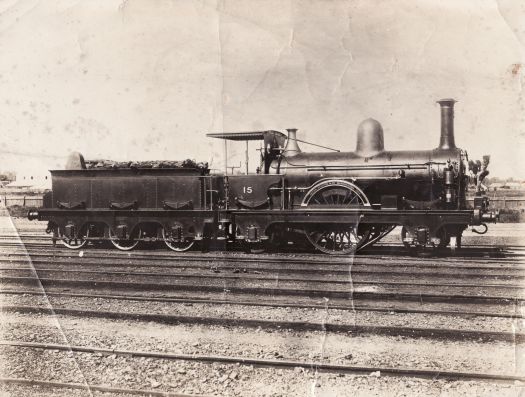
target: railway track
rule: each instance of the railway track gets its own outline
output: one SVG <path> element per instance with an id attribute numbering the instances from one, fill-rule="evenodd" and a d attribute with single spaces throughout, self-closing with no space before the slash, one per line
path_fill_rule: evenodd
<path id="1" fill-rule="evenodd" d="M 82 390 L 90 393 L 95 392 L 130 395 L 135 395 L 149 397 L 198 397 L 198 395 L 158 391 L 149 389 L 131 389 L 88 384 L 65 382 L 47 381 L 17 378 L 8 378 L 0 377 L 0 384 L 9 385 L 20 385 L 32 388 L 32 392 L 35 392 L 35 387 L 50 391 L 54 389 Z"/>
<path id="2" fill-rule="evenodd" d="M 379 278 L 371 279 L 360 279 L 361 275 L 348 272 L 345 278 L 321 278 L 290 276 L 281 274 L 269 275 L 261 275 L 254 272 L 248 273 L 243 273 L 239 270 L 234 274 L 225 274 L 217 271 L 218 269 L 192 274 L 171 271 L 169 272 L 123 271 L 73 269 L 61 269 L 45 268 L 36 266 L 34 268 L 0 267 L 0 279 L 4 278 L 9 279 L 13 273 L 16 275 L 21 273 L 22 277 L 26 274 L 36 271 L 39 277 L 50 278 L 56 273 L 57 277 L 72 274 L 76 276 L 81 275 L 93 277 L 102 277 L 104 281 L 108 281 L 108 277 L 113 276 L 117 279 L 154 279 L 159 278 L 163 281 L 178 280 L 193 280 L 198 279 L 214 281 L 219 280 L 229 281 L 231 285 L 238 282 L 273 282 L 277 280 L 281 283 L 331 284 L 335 286 L 341 285 L 358 286 L 372 285 L 382 287 L 426 287 L 441 288 L 445 287 L 464 288 L 479 288 L 498 289 L 520 292 L 525 292 L 524 286 L 520 283 L 512 284 L 504 280 L 497 283 L 490 283 L 484 282 L 474 283 L 433 281 L 432 278 L 447 277 L 442 275 L 426 277 L 432 280 L 420 282 L 412 280 L 390 281 L 384 281 Z M 373 275 L 377 277 L 386 275 L 379 272 Z M 385 276 L 393 276 L 391 273 Z M 404 275 L 395 274 L 399 277 Z M 449 274 L 448 278 L 453 279 Z"/>
<path id="3" fill-rule="evenodd" d="M 389 299 L 419 301 L 419 302 L 432 301 L 463 303 L 469 302 L 498 304 L 512 302 L 521 302 L 525 299 L 521 296 L 496 295 L 452 294 L 446 292 L 442 293 L 416 292 L 400 292 L 396 291 L 382 292 L 369 292 L 351 288 L 344 290 L 296 288 L 276 287 L 278 286 L 260 287 L 255 286 L 241 287 L 234 285 L 201 285 L 193 283 L 184 283 L 174 282 L 168 283 L 112 281 L 77 279 L 60 279 L 36 277 L 0 277 L 0 281 L 5 285 L 10 284 L 29 286 L 39 283 L 45 288 L 49 287 L 72 288 L 81 287 L 131 290 L 136 291 L 183 291 L 216 292 L 232 294 L 253 294 L 261 296 L 275 295 L 300 296 L 311 296 L 329 298 L 376 299 L 384 300 Z"/>
<path id="4" fill-rule="evenodd" d="M 154 322 L 171 325 L 184 324 L 229 327 L 254 328 L 277 330 L 316 331 L 357 335 L 382 335 L 398 337 L 421 338 L 429 338 L 441 340 L 475 341 L 492 342 L 496 341 L 505 342 L 521 343 L 525 342 L 525 334 L 513 332 L 503 332 L 475 331 L 458 329 L 379 326 L 331 323 L 326 322 L 318 323 L 307 321 L 286 321 L 234 318 L 172 315 L 122 312 L 96 310 L 76 309 L 54 307 L 50 309 L 37 306 L 3 306 L 2 310 L 7 313 L 59 315 L 70 316 L 78 318 L 95 318 L 119 320 L 127 320 L 143 322 Z"/>
<path id="5" fill-rule="evenodd" d="M 80 293 L 53 292 L 48 290 L 44 292 L 31 290 L 7 290 L 5 289 L 1 291 L 5 295 L 20 295 L 24 296 L 31 295 L 52 298 L 59 297 L 100 299 L 125 301 L 151 302 L 189 304 L 224 305 L 238 305 L 256 307 L 275 307 L 309 309 L 315 309 L 324 310 L 328 309 L 335 310 L 342 310 L 352 312 L 363 312 L 361 311 L 387 313 L 391 314 L 396 313 L 425 314 L 444 315 L 470 318 L 476 316 L 516 319 L 525 318 L 525 314 L 519 313 L 514 305 L 507 305 L 511 309 L 507 312 L 500 311 L 496 312 L 482 311 L 448 310 L 413 308 L 406 308 L 406 301 L 402 308 L 391 305 L 386 307 L 382 307 L 360 304 L 354 301 L 349 304 L 340 304 L 332 302 L 318 303 L 296 303 L 284 301 L 279 301 L 263 302 L 260 300 L 228 300 L 217 298 L 190 296 L 192 297 L 175 296 L 169 297 L 128 295 L 120 294 Z"/>
<path id="6" fill-rule="evenodd" d="M 489 272 L 478 274 L 473 271 L 457 273 L 447 272 L 429 272 L 418 269 L 408 274 L 405 269 L 383 270 L 364 270 L 367 268 L 357 268 L 350 270 L 332 270 L 307 268 L 299 269 L 276 269 L 264 267 L 248 267 L 224 265 L 211 265 L 175 267 L 171 265 L 156 265 L 122 263 L 118 264 L 94 264 L 87 262 L 76 263 L 58 262 L 53 268 L 51 262 L 45 261 L 33 262 L 33 267 L 15 267 L 16 261 L 1 261 L 10 265 L 0 265 L 0 271 L 32 272 L 36 271 L 75 272 L 82 273 L 98 272 L 106 274 L 113 274 L 154 276 L 162 272 L 167 275 L 188 275 L 189 277 L 210 276 L 227 278 L 231 276 L 238 277 L 241 273 L 245 276 L 263 280 L 273 274 L 273 279 L 320 282 L 333 282 L 338 280 L 349 281 L 350 276 L 354 281 L 365 282 L 367 276 L 379 283 L 385 278 L 393 281 L 412 280 L 420 278 L 431 282 L 455 280 L 455 284 L 464 286 L 472 284 L 479 286 L 491 286 L 503 285 L 506 281 L 508 286 L 512 286 L 511 282 L 519 283 L 513 286 L 520 286 L 525 276 L 523 271 Z M 468 284 L 460 284 L 465 279 L 471 282 Z M 493 284 L 486 284 L 490 281 L 496 282 Z M 425 281 L 418 284 L 425 285 Z M 20 260 L 20 264 L 26 264 Z M 41 264 L 47 266 L 41 268 Z M 417 281 L 414 285 L 418 285 Z"/>
<path id="7" fill-rule="evenodd" d="M 523 251 L 506 248 L 498 247 L 463 246 L 460 251 L 452 251 L 448 249 L 436 252 L 438 255 L 446 258 L 451 257 L 468 259 L 479 258 L 513 258 L 523 256 Z M 407 250 L 400 244 L 377 244 L 370 248 L 363 249 L 355 257 L 363 257 L 387 255 L 398 257 L 402 257 L 407 256 Z M 24 239 L 23 245 L 18 241 L 19 237 L 15 236 L 12 242 L 6 242 L 4 239 L 0 244 L 5 247 L 22 247 L 40 249 L 54 249 L 67 250 L 66 248 L 62 248 L 58 242 L 56 247 L 54 247 L 51 239 L 45 239 L 40 242 L 29 241 Z M 148 247 L 150 251 L 164 252 L 172 257 L 185 256 L 193 255 L 193 252 L 182 254 L 178 254 L 170 251 L 158 243 L 156 250 L 153 246 Z M 323 256 L 323 255 L 309 249 L 304 250 L 290 249 L 289 254 L 306 254 L 318 256 Z M 228 254 L 237 253 L 243 253 L 243 248 L 239 247 L 225 252 Z M 100 250 L 105 248 L 90 246 L 86 246 L 84 250 Z M 221 253 L 220 249 L 212 251 L 214 254 Z"/>
<path id="8" fill-rule="evenodd" d="M 507 275 L 518 276 L 525 273 L 525 267 L 519 263 L 507 263 L 493 260 L 490 264 L 463 264 L 455 262 L 439 264 L 433 261 L 417 262 L 404 260 L 396 261 L 382 259 L 327 262 L 309 258 L 288 260 L 284 258 L 263 258 L 256 260 L 250 257 L 225 257 L 215 259 L 212 266 L 209 257 L 176 258 L 172 259 L 161 256 L 149 256 L 140 254 L 131 256 L 123 255 L 94 255 L 90 253 L 84 253 L 75 255 L 67 254 L 50 254 L 39 252 L 20 253 L 0 254 L 0 265 L 5 264 L 13 265 L 19 263 L 27 264 L 27 258 L 29 254 L 32 264 L 38 264 L 78 266 L 84 265 L 88 266 L 109 268 L 114 267 L 125 267 L 132 268 L 139 267 L 172 269 L 176 268 L 191 269 L 209 269 L 214 267 L 232 270 L 242 268 L 277 273 L 293 272 L 310 273 L 348 274 L 349 270 L 359 273 L 402 273 L 418 271 L 429 276 L 450 273 L 460 276 L 467 275 L 471 276 L 481 273 L 493 274 L 492 271 L 505 271 Z"/>
<path id="9" fill-rule="evenodd" d="M 27 342 L 0 340 L 0 346 L 9 346 L 24 349 L 41 349 L 59 351 L 68 351 L 95 354 L 95 353 L 128 357 L 153 358 L 165 360 L 174 360 L 195 361 L 207 363 L 220 363 L 292 369 L 299 368 L 338 373 L 368 374 L 378 372 L 384 376 L 403 377 L 416 377 L 429 379 L 470 380 L 495 381 L 512 383 L 517 382 L 525 382 L 525 377 L 508 374 L 497 374 L 453 371 L 422 370 L 405 368 L 373 367 L 332 364 L 320 362 L 309 362 L 263 359 L 243 357 L 200 355 L 192 355 L 146 351 L 137 351 L 110 349 L 106 349 L 93 346 L 83 346 Z"/>
<path id="10" fill-rule="evenodd" d="M 44 250 L 21 246 L 20 250 L 9 250 L 9 253 L 0 254 L 3 259 L 12 259 L 17 256 L 26 259 L 28 254 L 33 258 L 51 258 L 55 260 L 62 258 L 70 259 L 81 255 L 86 258 L 98 259 L 104 262 L 111 259 L 118 260 L 129 260 L 167 261 L 171 263 L 183 261 L 184 263 L 213 261 L 219 263 L 227 261 L 231 263 L 239 263 L 274 264 L 281 267 L 284 263 L 288 265 L 324 265 L 332 267 L 337 265 L 368 266 L 373 265 L 387 267 L 394 267 L 398 266 L 413 267 L 465 268 L 472 267 L 479 269 L 493 269 L 505 266 L 525 270 L 522 258 L 498 258 L 496 262 L 493 258 L 475 258 L 474 265 L 462 257 L 446 258 L 424 258 L 404 257 L 394 261 L 389 257 L 382 256 L 368 257 L 340 257 L 328 258 L 319 256 L 303 255 L 284 255 L 258 256 L 235 253 L 222 253 L 200 254 L 193 253 L 179 254 L 173 254 L 166 252 L 137 250 L 132 252 L 121 252 L 114 250 L 105 250 L 99 249 L 83 251 L 73 251 L 65 249 L 54 249 Z"/>

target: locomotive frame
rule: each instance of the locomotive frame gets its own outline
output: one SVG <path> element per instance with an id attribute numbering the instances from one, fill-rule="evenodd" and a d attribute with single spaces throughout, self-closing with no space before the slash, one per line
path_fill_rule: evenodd
<path id="1" fill-rule="evenodd" d="M 164 241 L 168 248 L 181 252 L 188 250 L 198 241 L 206 250 L 212 240 L 218 243 L 243 242 L 248 250 L 257 250 L 269 242 L 280 243 L 299 237 L 320 251 L 330 254 L 351 254 L 380 240 L 396 226 L 403 226 L 402 239 L 406 247 L 421 249 L 429 247 L 460 247 L 462 232 L 470 225 L 479 225 L 497 220 L 497 214 L 488 210 L 488 199 L 478 190 L 473 209 L 466 209 L 466 192 L 467 186 L 466 163 L 468 159 L 466 152 L 455 147 L 453 131 L 453 99 L 441 100 L 441 136 L 439 148 L 429 151 L 388 152 L 384 150 L 382 129 L 379 123 L 370 119 L 362 123 L 358 131 L 358 141 L 355 153 L 303 153 L 299 148 L 295 129 L 289 129 L 285 147 L 284 135 L 274 130 L 253 132 L 208 134 L 213 137 L 240 141 L 264 140 L 261 167 L 264 173 L 237 175 L 212 174 L 205 168 L 158 168 L 86 169 L 82 156 L 77 153 L 70 158 L 68 169 L 51 171 L 53 190 L 45 194 L 43 208 L 30 211 L 27 217 L 48 222 L 48 231 L 70 249 L 78 249 L 90 242 L 109 240 L 117 249 L 131 250 L 141 241 Z"/>

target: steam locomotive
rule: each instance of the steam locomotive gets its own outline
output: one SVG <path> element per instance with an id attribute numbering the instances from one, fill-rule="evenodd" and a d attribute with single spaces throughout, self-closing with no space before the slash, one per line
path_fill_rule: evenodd
<path id="1" fill-rule="evenodd" d="M 165 162 L 109 164 L 85 161 L 79 153 L 71 154 L 65 170 L 52 170 L 52 190 L 45 194 L 43 208 L 30 211 L 27 218 L 48 221 L 47 231 L 69 248 L 79 249 L 89 242 L 109 241 L 119 250 L 131 250 L 142 241 L 163 241 L 170 250 L 182 252 L 190 249 L 197 243 L 205 250 L 212 243 L 227 246 L 233 243 L 241 243 L 249 250 L 260 250 L 271 244 L 278 246 L 303 239 L 319 251 L 329 254 L 352 254 L 379 241 L 397 226 L 402 226 L 401 240 L 406 247 L 414 249 L 428 249 L 448 246 L 460 247 L 462 232 L 470 225 L 484 225 L 497 220 L 497 214 L 489 210 L 488 198 L 484 196 L 481 181 L 487 173 L 488 155 L 480 167 L 469 167 L 467 152 L 455 146 L 453 118 L 455 101 L 451 98 L 438 101 L 441 107 L 441 134 L 439 146 L 432 150 L 388 151 L 384 149 L 383 128 L 377 120 L 367 119 L 358 126 L 356 152 L 303 152 L 300 148 L 296 129 L 288 129 L 288 137 L 277 130 L 207 134 L 214 138 L 237 141 L 262 140 L 261 163 L 256 174 L 232 175 L 211 173 L 206 164 Z M 469 180 L 469 176 L 478 182 L 473 208 L 467 208 L 466 197 Z"/>

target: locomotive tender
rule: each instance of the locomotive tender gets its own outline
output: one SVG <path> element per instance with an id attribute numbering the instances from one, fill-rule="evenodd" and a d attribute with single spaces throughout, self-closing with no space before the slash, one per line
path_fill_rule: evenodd
<path id="1" fill-rule="evenodd" d="M 301 238 L 310 242 L 316 249 L 329 254 L 348 254 L 374 244 L 397 226 L 402 226 L 402 239 L 405 246 L 414 248 L 460 246 L 462 233 L 470 225 L 480 225 L 496 221 L 497 215 L 488 210 L 488 200 L 479 187 L 482 178 L 487 174 L 488 156 L 485 160 L 484 172 L 478 176 L 478 188 L 472 209 L 467 208 L 466 197 L 469 179 L 467 153 L 455 146 L 453 118 L 454 99 L 438 100 L 441 107 L 441 134 L 439 146 L 434 150 L 385 151 L 382 125 L 371 118 L 358 125 L 356 152 L 303 152 L 299 147 L 295 129 L 288 129 L 288 137 L 277 131 L 266 131 L 208 134 L 212 137 L 239 141 L 262 140 L 261 167 L 256 174 L 232 175 L 210 173 L 206 164 L 192 163 L 174 167 L 173 162 L 146 167 L 141 163 L 89 168 L 80 153 L 71 154 L 65 170 L 52 170 L 52 191 L 45 193 L 43 208 L 29 211 L 28 218 L 48 221 L 47 231 L 69 248 L 78 249 L 90 241 L 109 240 L 117 249 L 130 250 L 141 241 L 163 241 L 173 251 L 186 251 L 199 241 L 205 249 L 211 241 L 224 243 L 243 242 L 248 249 L 259 249 L 270 243 L 278 244 Z"/>

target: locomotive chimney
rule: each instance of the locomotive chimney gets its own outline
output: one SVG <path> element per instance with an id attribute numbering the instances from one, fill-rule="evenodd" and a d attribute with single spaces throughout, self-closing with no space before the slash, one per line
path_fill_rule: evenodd
<path id="1" fill-rule="evenodd" d="M 298 129 L 287 129 L 288 135 L 288 137 L 285 148 L 282 154 L 285 156 L 290 157 L 295 155 L 301 152 L 301 151 L 298 145 L 296 136 L 297 130 Z"/>
<path id="2" fill-rule="evenodd" d="M 454 105 L 456 101 L 453 99 L 444 99 L 437 101 L 441 107 L 441 130 L 440 143 L 438 149 L 446 150 L 451 149 L 455 149 L 454 128 Z"/>

